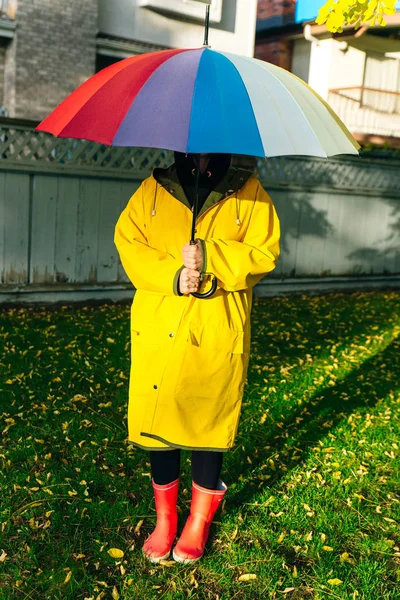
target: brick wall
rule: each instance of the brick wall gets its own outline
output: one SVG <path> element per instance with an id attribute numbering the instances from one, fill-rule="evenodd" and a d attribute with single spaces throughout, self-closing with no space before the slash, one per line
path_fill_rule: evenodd
<path id="1" fill-rule="evenodd" d="M 292 53 L 293 43 L 291 40 L 280 39 L 274 38 L 276 39 L 260 40 L 257 41 L 255 47 L 255 58 L 261 59 L 281 67 L 287 70 L 291 70 Z"/>
<path id="2" fill-rule="evenodd" d="M 14 38 L 7 48 L 6 58 L 4 102 L 8 109 L 10 117 L 16 117 L 41 120 L 71 92 L 95 72 L 97 20 L 98 0 L 17 0 L 16 9 L 16 19 L 17 25 Z"/>
<path id="3" fill-rule="evenodd" d="M 296 0 L 258 0 L 258 4 L 257 17 L 258 20 L 263 20 L 278 16 L 285 15 L 285 16 L 294 15 L 295 11 Z"/>

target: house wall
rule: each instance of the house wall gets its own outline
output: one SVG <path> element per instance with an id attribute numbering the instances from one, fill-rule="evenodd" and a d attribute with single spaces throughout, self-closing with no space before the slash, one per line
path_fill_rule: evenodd
<path id="1" fill-rule="evenodd" d="M 260 21 L 272 18 L 273 17 L 287 17 L 287 20 L 292 19 L 293 21 L 294 17 L 296 4 L 296 0 L 258 0 L 257 19 Z"/>
<path id="2" fill-rule="evenodd" d="M 400 97 L 389 93 L 361 91 L 360 89 L 351 89 L 343 90 L 338 94 L 329 90 L 345 88 L 358 88 L 362 86 L 393 91 L 400 90 L 400 70 L 397 60 L 386 58 L 383 53 L 377 53 L 367 58 L 367 53 L 351 46 L 344 52 L 339 41 L 331 38 L 309 42 L 303 39 L 294 39 L 292 66 L 292 72 L 303 79 L 326 100 L 353 135 L 380 136 L 395 138 L 400 137 Z M 366 71 L 367 59 L 369 61 Z"/>
<path id="3" fill-rule="evenodd" d="M 95 37 L 97 30 L 97 0 L 67 0 L 52 0 L 51 5 L 48 0 L 15 0 L 15 14 L 17 25 L 13 38 L 7 47 L 5 60 L 4 95 L 4 103 L 8 110 L 8 116 L 40 120 L 55 108 L 65 97 L 94 73 L 96 56 Z"/>
<path id="4" fill-rule="evenodd" d="M 328 98 L 329 89 L 353 86 L 362 86 L 365 60 L 365 52 L 349 46 L 346 52 L 341 51 L 340 42 L 331 38 L 322 39 L 317 42 L 300 39 L 294 40 L 293 48 L 292 72 L 311 85 L 324 99 Z"/>
<path id="5" fill-rule="evenodd" d="M 292 59 L 291 72 L 302 79 L 304 81 L 308 83 L 309 82 L 311 54 L 312 44 L 304 39 L 297 39 L 293 41 L 293 52 Z"/>
<path id="6" fill-rule="evenodd" d="M 139 0 L 120 0 L 116 3 L 109 0 L 99 0 L 99 30 L 105 34 L 157 44 L 169 47 L 197 48 L 202 46 L 204 35 L 204 21 L 195 20 L 189 21 L 178 20 L 171 15 L 160 14 L 147 7 L 140 6 Z M 254 56 L 254 44 L 257 4 L 257 0 L 223 0 L 222 9 L 222 18 L 220 23 L 211 23 L 209 38 L 209 44 L 213 49 L 227 51 L 248 56 Z M 169 0 L 165 0 L 166 6 Z"/>

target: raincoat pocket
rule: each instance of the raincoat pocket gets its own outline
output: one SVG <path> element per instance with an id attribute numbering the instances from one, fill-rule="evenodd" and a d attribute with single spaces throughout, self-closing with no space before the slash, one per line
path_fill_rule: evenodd
<path id="1" fill-rule="evenodd" d="M 243 331 L 226 328 L 213 329 L 209 327 L 189 322 L 189 328 L 180 370 L 175 389 L 175 399 L 184 404 L 187 398 L 194 402 L 198 399 L 201 403 L 196 407 L 191 403 L 190 411 L 194 416 L 197 410 L 201 410 L 202 401 L 211 401 L 215 403 L 226 403 L 225 408 L 229 411 L 229 400 L 235 401 L 230 390 L 239 389 L 242 377 L 243 365 Z"/>
<path id="2" fill-rule="evenodd" d="M 212 350 L 219 350 L 226 353 L 241 354 L 243 353 L 243 342 L 244 332 L 240 330 L 224 327 L 213 328 L 206 325 L 200 325 L 191 321 L 189 324 L 189 333 L 188 342 L 193 345 L 199 347 Z"/>

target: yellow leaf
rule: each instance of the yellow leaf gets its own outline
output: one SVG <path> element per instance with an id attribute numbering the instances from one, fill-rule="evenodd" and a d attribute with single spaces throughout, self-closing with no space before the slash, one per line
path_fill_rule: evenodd
<path id="1" fill-rule="evenodd" d="M 338 585 L 342 583 L 342 580 L 341 580 L 337 578 L 333 578 L 333 579 L 328 580 L 328 583 L 331 585 Z"/>
<path id="2" fill-rule="evenodd" d="M 171 567 L 169 566 L 175 566 L 177 563 L 173 560 L 169 560 L 161 559 L 158 564 L 162 564 L 160 565 L 165 566 Z"/>
<path id="3" fill-rule="evenodd" d="M 237 579 L 240 581 L 246 581 L 253 580 L 257 578 L 256 574 L 247 573 L 242 575 Z"/>
<path id="4" fill-rule="evenodd" d="M 119 600 L 120 596 L 116 587 L 117 586 L 114 586 L 112 592 L 112 596 L 113 600 Z"/>
<path id="5" fill-rule="evenodd" d="M 362 495 L 357 493 L 355 493 L 352 495 L 359 499 L 362 500 L 360 499 L 364 499 L 366 498 Z"/>
<path id="6" fill-rule="evenodd" d="M 69 570 L 64 581 L 64 583 L 68 583 L 70 581 L 72 574 L 71 570 L 70 572 Z"/>
<path id="7" fill-rule="evenodd" d="M 190 585 L 194 585 L 195 588 L 198 588 L 198 583 L 194 576 L 194 573 L 196 569 L 194 569 L 190 574 L 191 576 L 189 582 Z"/>
<path id="8" fill-rule="evenodd" d="M 286 534 L 283 532 L 282 532 L 277 540 L 277 543 L 281 543 L 283 540 Z"/>
<path id="9" fill-rule="evenodd" d="M 137 523 L 137 524 L 135 528 L 134 533 L 138 535 L 140 534 L 140 529 L 143 523 L 143 519 L 141 520 Z"/>
<path id="10" fill-rule="evenodd" d="M 341 562 L 346 561 L 349 559 L 349 554 L 346 552 L 345 552 L 341 554 L 340 558 Z"/>
<path id="11" fill-rule="evenodd" d="M 295 577 L 299 576 L 298 575 L 298 574 L 297 570 L 296 565 L 294 565 L 293 570 L 292 576 Z"/>
<path id="12" fill-rule="evenodd" d="M 117 548 L 111 548 L 108 550 L 108 554 L 113 558 L 121 558 L 124 556 L 124 552 L 121 550 Z"/>
<path id="13" fill-rule="evenodd" d="M 333 548 L 329 546 L 324 545 L 323 547 L 322 545 L 322 549 L 326 551 L 333 551 Z"/>

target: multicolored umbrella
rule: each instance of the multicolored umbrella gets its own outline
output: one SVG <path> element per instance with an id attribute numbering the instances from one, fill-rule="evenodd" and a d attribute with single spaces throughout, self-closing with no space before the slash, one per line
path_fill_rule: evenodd
<path id="1" fill-rule="evenodd" d="M 194 202 L 190 244 L 195 244 L 195 228 L 198 211 L 199 153 L 224 153 L 268 157 L 286 155 L 306 155 L 325 157 L 341 154 L 357 154 L 360 147 L 341 121 L 322 98 L 303 81 L 280 67 L 255 59 L 213 50 L 208 45 L 210 4 L 209 0 L 200 0 L 207 3 L 204 46 L 199 49 L 175 49 L 145 54 L 122 60 L 98 72 L 80 86 L 37 126 L 35 130 L 49 132 L 58 137 L 85 139 L 108 145 L 149 147 L 173 150 L 194 155 L 196 166 Z M 217 279 L 213 276 L 211 289 L 204 294 L 192 293 L 196 298 L 210 298 L 217 289 Z"/>
<path id="2" fill-rule="evenodd" d="M 150 147 L 174 150 L 187 153 L 226 153 L 268 157 L 284 155 L 304 155 L 327 157 L 339 154 L 357 154 L 359 146 L 344 125 L 323 99 L 303 81 L 284 69 L 263 61 L 203 47 L 199 49 L 178 49 L 156 52 L 125 59 L 98 72 L 79 87 L 58 106 L 35 130 L 52 132 L 55 136 L 87 139 L 108 145 Z"/>

